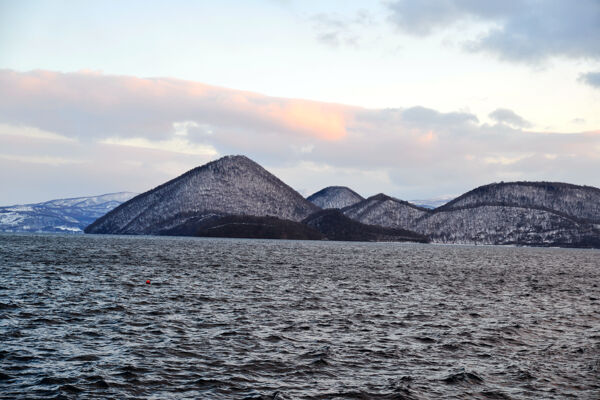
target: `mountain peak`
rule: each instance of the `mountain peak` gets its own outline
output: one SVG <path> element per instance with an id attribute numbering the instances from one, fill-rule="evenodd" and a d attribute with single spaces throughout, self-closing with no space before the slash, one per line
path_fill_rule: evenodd
<path id="1" fill-rule="evenodd" d="M 244 163 L 256 165 L 260 165 L 258 164 L 249 158 L 243 155 L 226 155 L 212 162 L 217 164 L 220 163 L 232 162 L 239 163 Z"/>
<path id="2" fill-rule="evenodd" d="M 247 157 L 242 155 L 227 155 L 220 158 L 194 168 L 186 172 L 182 176 L 206 169 L 222 168 L 235 167 L 242 168 L 240 167 L 263 169 L 259 164 Z"/>
<path id="3" fill-rule="evenodd" d="M 324 209 L 340 209 L 357 203 L 365 199 L 350 188 L 343 186 L 329 186 L 318 191 L 307 198 L 307 200 Z"/>
<path id="4" fill-rule="evenodd" d="M 381 201 L 392 200 L 396 200 L 393 198 L 383 193 L 378 193 L 378 194 L 371 196 L 368 198 L 366 199 L 369 200 Z"/>
<path id="5" fill-rule="evenodd" d="M 244 156 L 235 155 L 224 157 L 189 171 L 123 204 L 85 229 L 87 233 L 153 234 L 170 229 L 192 218 L 215 215 L 236 215 L 271 216 L 298 222 L 319 208 L 307 201 L 298 193 L 252 160 Z"/>

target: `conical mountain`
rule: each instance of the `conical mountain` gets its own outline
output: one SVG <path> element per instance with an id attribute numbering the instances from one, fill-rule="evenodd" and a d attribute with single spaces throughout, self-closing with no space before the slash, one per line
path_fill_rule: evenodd
<path id="1" fill-rule="evenodd" d="M 301 195 L 256 163 L 244 156 L 227 156 L 189 171 L 180 176 L 136 197 L 121 205 L 96 221 L 86 228 L 85 233 L 134 234 L 157 234 L 185 223 L 192 218 L 196 220 L 213 216 L 228 215 L 272 216 L 287 220 L 300 221 L 320 208 L 304 199 Z"/>
<path id="2" fill-rule="evenodd" d="M 364 198 L 349 188 L 342 186 L 329 186 L 311 195 L 306 199 L 322 209 L 341 209 L 345 207 L 350 206 L 364 200 Z"/>

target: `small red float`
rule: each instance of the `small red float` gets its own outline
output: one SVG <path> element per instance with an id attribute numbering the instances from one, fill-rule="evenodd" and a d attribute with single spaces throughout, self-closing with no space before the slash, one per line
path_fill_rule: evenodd
<path id="1" fill-rule="evenodd" d="M 151 284 L 151 281 L 150 280 L 146 280 L 146 284 Z"/>

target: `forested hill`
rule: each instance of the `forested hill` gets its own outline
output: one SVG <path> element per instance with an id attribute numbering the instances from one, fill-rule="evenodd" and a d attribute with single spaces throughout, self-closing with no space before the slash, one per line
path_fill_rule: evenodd
<path id="1" fill-rule="evenodd" d="M 508 244 L 549 246 L 600 247 L 600 190 L 592 187 L 550 182 L 520 182 L 506 183 L 502 182 L 479 187 L 434 210 L 427 210 L 384 195 L 375 196 L 343 210 L 346 215 L 363 223 L 380 225 L 385 227 L 411 230 L 430 237 L 432 241 L 444 243 L 481 244 Z"/>
<path id="2" fill-rule="evenodd" d="M 354 191 L 347 187 L 339 186 L 329 186 L 311 195 L 306 199 L 322 209 L 340 209 L 357 203 L 364 200 L 364 198 Z"/>
<path id="3" fill-rule="evenodd" d="M 178 177 L 136 197 L 118 207 L 86 228 L 86 233 L 141 234 L 156 234 L 183 224 L 190 218 L 195 219 L 217 215 L 237 215 L 270 216 L 295 221 L 299 221 L 320 209 L 305 199 L 297 192 L 253 161 L 243 156 L 227 156 L 220 159 L 189 171 Z"/>

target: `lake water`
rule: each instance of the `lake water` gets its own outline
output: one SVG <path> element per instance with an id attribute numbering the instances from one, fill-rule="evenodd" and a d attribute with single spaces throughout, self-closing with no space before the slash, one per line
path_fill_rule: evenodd
<path id="1" fill-rule="evenodd" d="M 0 235 L 0 398 L 84 398 L 317 399 L 600 399 L 600 251 L 590 250 L 421 245 L 390 243 L 344 243 L 183 238 L 37 235 Z"/>

